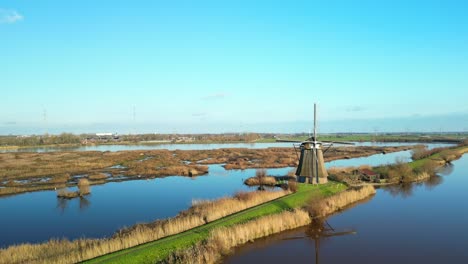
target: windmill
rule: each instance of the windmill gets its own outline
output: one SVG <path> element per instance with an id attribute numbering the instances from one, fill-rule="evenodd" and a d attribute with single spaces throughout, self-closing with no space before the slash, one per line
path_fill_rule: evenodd
<path id="1" fill-rule="evenodd" d="M 330 149 L 333 143 L 346 144 L 354 144 L 346 142 L 320 141 L 317 140 L 317 106 L 314 102 L 314 119 L 313 136 L 311 136 L 305 141 L 288 140 L 278 139 L 275 141 L 280 142 L 286 142 L 299 143 L 298 147 L 293 144 L 295 150 L 297 155 L 297 147 L 300 151 L 299 164 L 295 173 L 298 182 L 314 184 L 323 184 L 328 182 L 328 174 L 324 162 L 323 154 Z M 322 150 L 322 146 L 329 147 L 324 151 Z"/>
<path id="2" fill-rule="evenodd" d="M 350 235 L 354 235 L 358 233 L 353 230 L 336 231 L 326 220 L 318 219 L 314 219 L 310 226 L 305 232 L 305 236 L 298 236 L 286 238 L 282 240 L 293 240 L 309 238 L 313 239 L 315 243 L 315 263 L 318 264 L 319 262 L 320 240 L 332 237 Z"/>

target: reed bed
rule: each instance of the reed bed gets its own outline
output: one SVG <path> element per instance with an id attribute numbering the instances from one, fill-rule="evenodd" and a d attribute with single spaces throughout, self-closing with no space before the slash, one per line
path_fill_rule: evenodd
<path id="1" fill-rule="evenodd" d="M 138 224 L 130 228 L 120 230 L 111 237 L 102 239 L 80 239 L 72 241 L 66 240 L 51 240 L 47 242 L 39 244 L 24 244 L 12 246 L 5 249 L 0 250 L 0 264 L 23 263 L 75 263 L 120 250 L 124 249 L 172 235 L 194 228 L 236 212 L 279 198 L 290 193 L 286 191 L 270 192 L 258 191 L 247 193 L 238 193 L 232 198 L 222 198 L 218 200 L 208 201 L 196 201 L 192 207 L 176 216 L 176 217 L 144 224 Z"/>
<path id="2" fill-rule="evenodd" d="M 370 185 L 366 185 L 364 186 L 358 187 L 346 190 L 337 194 L 323 199 L 315 202 L 311 202 L 308 208 L 310 214 L 314 217 L 324 217 L 333 213 L 341 210 L 347 206 L 358 201 L 366 198 L 377 193 L 374 187 Z"/>
<path id="3" fill-rule="evenodd" d="M 245 180 L 244 183 L 245 184 L 249 186 L 256 186 L 260 185 L 261 186 L 263 185 L 272 186 L 276 185 L 277 182 L 275 177 L 269 176 L 267 175 L 267 171 L 264 169 L 257 169 L 256 174 L 254 177 L 251 177 Z"/>
<path id="4" fill-rule="evenodd" d="M 302 210 L 297 210 L 293 211 L 285 211 L 279 214 L 271 215 L 259 218 L 248 222 L 244 224 L 221 228 L 213 230 L 208 239 L 191 247 L 191 248 L 173 253 L 164 263 L 185 263 L 189 264 L 204 263 L 215 263 L 219 261 L 223 255 L 228 253 L 234 247 L 244 244 L 249 241 L 291 229 L 309 224 L 311 219 L 306 211 Z"/>

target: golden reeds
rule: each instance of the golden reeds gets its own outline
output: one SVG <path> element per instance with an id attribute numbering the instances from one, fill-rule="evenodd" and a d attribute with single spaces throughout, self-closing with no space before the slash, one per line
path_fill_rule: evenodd
<path id="1" fill-rule="evenodd" d="M 258 238 L 259 238 L 309 224 L 311 220 L 308 213 L 302 210 L 296 210 L 294 211 L 285 211 L 281 213 L 267 216 L 256 219 L 243 224 L 213 230 L 208 239 L 188 249 L 173 253 L 165 262 L 168 263 L 215 263 L 225 254 L 235 247 Z"/>
<path id="2" fill-rule="evenodd" d="M 195 202 L 194 206 L 174 217 L 165 220 L 161 220 L 146 224 L 139 224 L 127 229 L 120 230 L 111 237 L 102 239 L 80 239 L 72 241 L 64 240 L 53 240 L 39 244 L 26 244 L 11 246 L 5 249 L 0 250 L 0 264 L 21 263 L 74 263 L 148 242 L 185 231 L 231 214 L 283 196 L 289 193 L 288 191 L 279 191 L 277 192 L 262 192 L 240 193 L 232 198 L 222 198 L 218 200 L 211 201 Z"/>
<path id="3" fill-rule="evenodd" d="M 375 188 L 369 184 L 364 186 L 355 188 L 347 190 L 326 198 L 316 201 L 311 201 L 309 205 L 308 209 L 312 216 L 317 217 L 323 217 L 333 213 L 340 210 L 353 203 L 366 198 L 376 193 Z"/>

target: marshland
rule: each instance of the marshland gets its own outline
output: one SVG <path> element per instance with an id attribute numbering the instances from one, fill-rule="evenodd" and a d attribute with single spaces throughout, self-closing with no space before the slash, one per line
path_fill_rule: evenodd
<path id="1" fill-rule="evenodd" d="M 468 1 L 413 0 L 379 1 L 189 1 L 57 1 L 22 1 L 0 0 L 0 264 L 120 263 L 125 264 L 184 263 L 468 263 L 468 207 L 464 204 L 468 197 L 468 77 Z"/>
<path id="2" fill-rule="evenodd" d="M 163 151 L 128 153 L 100 153 L 98 156 L 105 165 L 105 172 L 98 169 L 74 178 L 77 182 L 81 179 L 86 179 L 97 184 L 91 185 L 91 194 L 76 199 L 68 200 L 56 199 L 56 191 L 41 191 L 0 198 L 2 209 L 12 211 L 9 216 L 2 218 L 3 247 L 27 242 L 38 243 L 54 238 L 76 239 L 85 237 L 90 240 L 81 243 L 104 243 L 100 240 L 89 242 L 96 239 L 137 232 L 149 233 L 142 228 L 146 225 L 133 226 L 138 223 L 150 223 L 157 220 L 186 215 L 183 211 L 209 204 L 214 199 L 239 195 L 239 191 L 255 192 L 258 187 L 248 187 L 243 182 L 252 177 L 260 178 L 289 175 L 296 164 L 280 163 L 281 160 L 294 153 L 286 149 L 219 149 L 204 151 Z M 388 147 L 381 146 L 377 148 L 370 147 L 338 148 L 332 152 L 343 160 L 330 161 L 325 165 L 332 170 L 339 161 L 353 162 L 355 166 L 370 164 L 378 166 L 409 160 L 417 153 L 426 152 L 436 152 L 412 146 Z M 197 175 L 184 175 L 180 171 L 171 176 L 136 178 L 132 181 L 101 182 L 104 176 L 110 177 L 108 168 L 113 167 L 123 172 L 133 165 L 150 161 L 155 162 L 154 157 L 163 157 L 176 164 L 190 167 L 190 163 L 206 167 L 208 173 Z M 102 165 L 97 160 L 94 152 L 62 152 L 58 153 L 41 153 L 51 160 L 67 161 L 64 157 L 71 155 L 76 159 L 83 154 L 85 165 L 80 172 L 87 166 Z M 116 159 L 111 158 L 108 164 L 104 158 L 106 154 L 111 155 L 136 158 L 124 163 L 116 163 Z M 162 236 L 143 238 L 139 234 L 134 242 L 127 242 L 125 248 L 159 238 Z M 19 154 L 18 160 L 34 161 L 35 153 L 5 153 L 1 155 L 12 155 Z M 205 216 L 202 221 L 190 220 L 190 228 L 209 223 L 210 217 Z M 266 192 L 273 192 L 281 196 L 281 188 L 266 184 Z M 169 261 L 183 257 L 174 251 L 174 255 L 166 255 L 160 260 Z M 98 250 L 99 254 L 89 253 L 88 258 L 116 250 L 117 246 L 113 245 L 114 250 L 108 251 Z M 18 211 L 12 210 L 18 203 L 30 210 Z M 265 162 L 271 154 L 281 158 L 274 159 L 273 165 Z M 453 146 L 453 144 L 443 145 L 429 145 L 430 149 Z M 69 165 L 65 162 L 58 170 L 67 170 Z M 17 229 L 18 219 L 23 223 L 21 232 Z M 69 258 L 65 263 L 87 258 Z M 73 190 L 75 185 L 68 182 L 64 184 Z M 198 240 L 201 247 L 210 241 Z M 51 244 L 55 248 L 63 243 L 58 241 Z M 233 169 L 227 166 L 226 161 L 236 165 Z M 334 209 L 330 209 L 330 213 L 341 209 L 343 204 Z M 217 159 L 215 153 L 222 153 L 222 159 Z M 67 245 L 64 250 L 71 250 L 71 244 Z M 377 156 L 381 163 L 373 163 Z M 252 239 L 262 237 L 255 234 Z M 244 244 L 236 242 L 233 246 Z M 334 193 L 340 189 L 331 189 Z M 242 169 L 242 164 L 249 164 Z M 12 247 L 8 252 L 15 252 Z M 258 164 L 248 162 L 255 160 Z M 359 158 L 351 158 L 354 154 Z M 216 258 L 224 258 L 225 254 Z M 279 229 L 276 233 L 286 229 Z M 45 210 L 51 213 L 44 214 Z M 293 224 L 291 228 L 299 225 Z M 18 253 L 22 250 L 19 246 Z"/>

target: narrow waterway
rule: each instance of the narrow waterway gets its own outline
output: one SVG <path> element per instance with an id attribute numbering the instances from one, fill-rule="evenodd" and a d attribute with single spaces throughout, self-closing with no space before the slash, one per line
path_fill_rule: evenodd
<path id="1" fill-rule="evenodd" d="M 225 259 L 225 263 L 361 263 L 468 263 L 468 227 L 468 204 L 468 155 L 464 155 L 461 159 L 454 162 L 452 166 L 446 168 L 428 182 L 379 189 L 374 197 L 343 212 L 332 216 L 327 219 L 328 224 L 321 227 L 316 224 L 271 236 L 237 248 L 233 254 Z M 356 234 L 340 235 L 340 232 L 355 231 Z M 324 231 L 315 239 L 318 227 Z"/>

